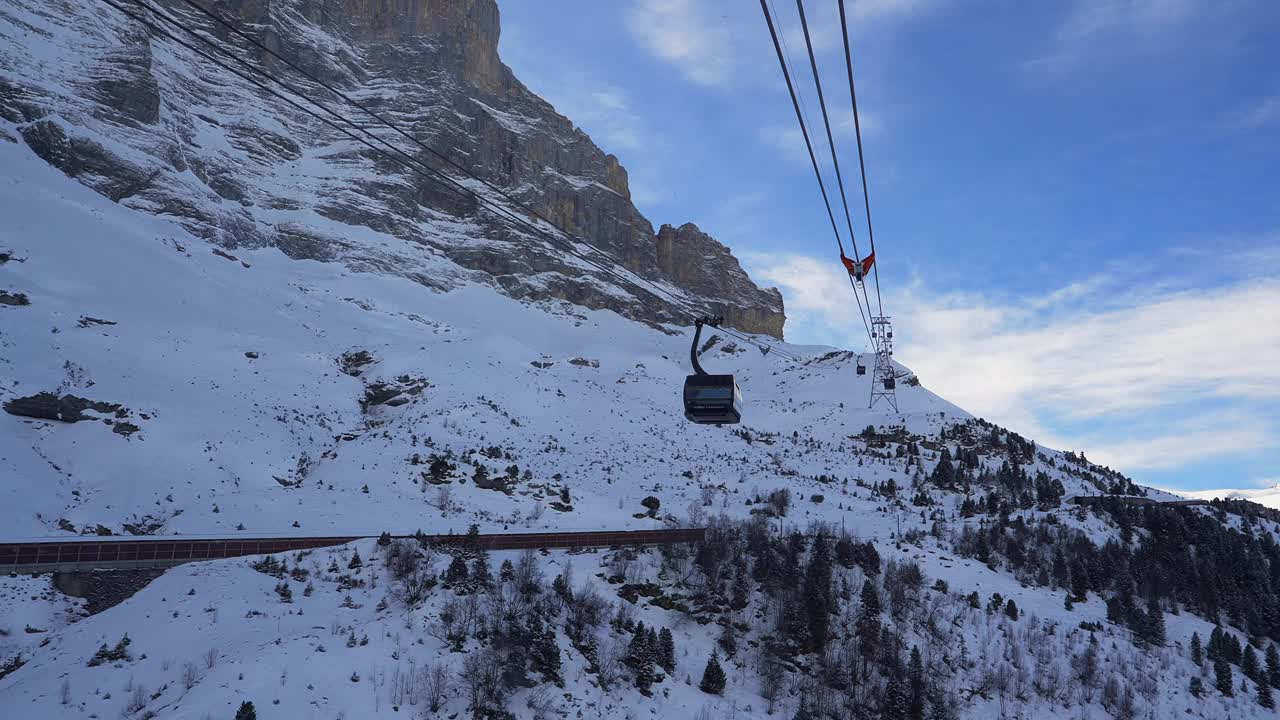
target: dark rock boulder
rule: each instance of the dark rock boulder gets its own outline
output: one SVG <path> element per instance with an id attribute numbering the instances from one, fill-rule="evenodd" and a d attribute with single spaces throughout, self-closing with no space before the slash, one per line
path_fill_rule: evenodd
<path id="1" fill-rule="evenodd" d="M 118 418 L 127 417 L 128 411 L 118 404 L 99 402 L 68 394 L 59 397 L 53 393 L 45 392 L 26 397 L 9 400 L 3 404 L 3 409 L 10 415 L 70 423 L 93 418 L 86 417 L 83 412 L 90 410 L 107 415 L 113 415 Z"/>
<path id="2" fill-rule="evenodd" d="M 0 291 L 0 305 L 19 306 L 26 306 L 30 305 L 30 301 L 28 297 L 25 293 L 11 293 L 7 291 Z"/>

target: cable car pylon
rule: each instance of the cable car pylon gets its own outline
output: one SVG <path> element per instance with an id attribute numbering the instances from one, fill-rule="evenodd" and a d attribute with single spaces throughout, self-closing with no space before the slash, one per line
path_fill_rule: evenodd
<path id="1" fill-rule="evenodd" d="M 872 381 L 868 409 L 874 408 L 879 400 L 883 399 L 890 405 L 895 413 L 899 412 L 896 396 L 896 374 L 892 366 L 893 342 L 892 325 L 888 316 L 873 316 L 871 320 L 873 341 L 875 345 L 875 362 L 872 375 Z"/>

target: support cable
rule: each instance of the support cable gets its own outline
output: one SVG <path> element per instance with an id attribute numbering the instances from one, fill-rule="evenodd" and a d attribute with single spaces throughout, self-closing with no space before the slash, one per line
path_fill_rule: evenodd
<path id="1" fill-rule="evenodd" d="M 871 215 L 867 178 L 864 157 L 852 64 L 848 30 L 846 17 L 845 0 L 838 0 L 839 11 L 850 93 L 855 125 L 855 131 L 864 198 L 864 205 L 866 212 L 866 220 L 871 253 L 875 255 L 875 243 Z M 873 266 L 873 270 L 880 316 L 884 316 L 878 273 L 878 261 Z"/>
<path id="2" fill-rule="evenodd" d="M 819 187 L 832 229 L 842 256 L 844 252 L 843 243 L 831 207 L 825 186 L 796 94 L 796 90 L 791 78 L 783 52 L 779 42 L 779 37 L 770 12 L 767 0 L 759 0 L 784 77 L 793 106 Z M 872 337 L 870 327 L 864 315 L 863 322 L 869 338 Z M 858 293 L 851 275 L 849 280 L 856 299 Z M 859 301 L 860 315 L 862 315 L 861 306 Z"/>
<path id="3" fill-rule="evenodd" d="M 842 204 L 855 261 L 861 262 L 862 256 L 858 249 L 847 200 L 828 114 L 825 104 L 824 95 L 802 0 L 796 0 L 802 30 L 819 103 Z M 860 313 L 862 312 L 862 300 L 866 300 L 867 315 L 871 315 L 871 304 L 866 292 L 865 283 L 862 283 L 862 298 L 858 301 Z M 857 283 L 854 287 L 855 297 L 857 297 Z"/>

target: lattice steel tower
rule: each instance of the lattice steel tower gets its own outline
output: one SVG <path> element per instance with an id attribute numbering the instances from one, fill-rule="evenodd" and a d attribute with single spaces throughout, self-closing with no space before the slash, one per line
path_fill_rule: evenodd
<path id="1" fill-rule="evenodd" d="M 882 397 L 893 409 L 895 413 L 899 411 L 896 399 L 896 376 L 891 359 L 893 352 L 893 333 L 889 316 L 873 316 L 871 320 L 873 341 L 875 345 L 875 363 L 873 371 L 869 408 L 873 408 Z"/>

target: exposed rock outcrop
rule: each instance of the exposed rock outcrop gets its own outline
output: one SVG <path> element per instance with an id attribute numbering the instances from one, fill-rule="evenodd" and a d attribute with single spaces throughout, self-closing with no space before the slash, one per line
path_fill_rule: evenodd
<path id="1" fill-rule="evenodd" d="M 358 270 L 400 275 L 443 290 L 467 280 L 490 282 L 516 298 L 561 300 L 615 311 L 643 322 L 688 324 L 690 318 L 644 286 L 603 274 L 565 254 L 563 238 L 544 236 L 488 209 L 472 195 L 430 174 L 435 168 L 463 177 L 439 158 L 385 128 L 376 133 L 408 155 L 412 170 L 364 147 L 103 4 L 13 0 L 25 16 L 56 32 L 34 32 L 14 15 L 0 15 L 0 37 L 17 34 L 49 63 L 5 63 L 16 70 L 0 84 L 0 114 L 35 152 L 51 164 L 120 203 L 177 219 L 195 234 L 225 248 L 275 246 L 293 258 L 345 263 Z M 412 136 L 571 232 L 632 273 L 682 290 L 689 304 L 720 312 L 731 327 L 781 337 L 784 320 L 781 296 L 754 285 L 727 248 L 690 224 L 657 233 L 631 202 L 626 169 L 520 82 L 498 56 L 500 21 L 496 0 L 206 0 L 205 6 L 318 79 L 352 93 Z M 158 0 L 158 4 L 238 56 L 244 56 L 368 128 L 376 123 L 180 0 Z M 325 220 L 395 236 L 402 244 L 381 242 L 358 230 L 346 234 Z M 527 220 L 532 214 L 499 201 Z M 498 196 L 470 182 L 490 199 Z"/>
<path id="2" fill-rule="evenodd" d="M 658 267 L 679 286 L 706 298 L 746 298 L 752 301 L 738 304 L 726 302 L 716 303 L 715 312 L 723 314 L 727 325 L 740 328 L 755 328 L 754 331 L 781 338 L 783 330 L 782 297 L 776 289 L 761 290 L 751 280 L 729 249 L 691 223 L 687 223 L 677 228 L 664 224 L 657 233 L 656 252 Z"/>
<path id="3" fill-rule="evenodd" d="M 67 394 L 60 397 L 53 393 L 45 392 L 26 397 L 12 399 L 3 404 L 3 409 L 12 415 L 70 423 L 88 419 L 84 414 L 87 409 L 99 413 L 123 418 L 128 416 L 128 411 L 118 404 L 94 401 L 73 395 Z"/>

